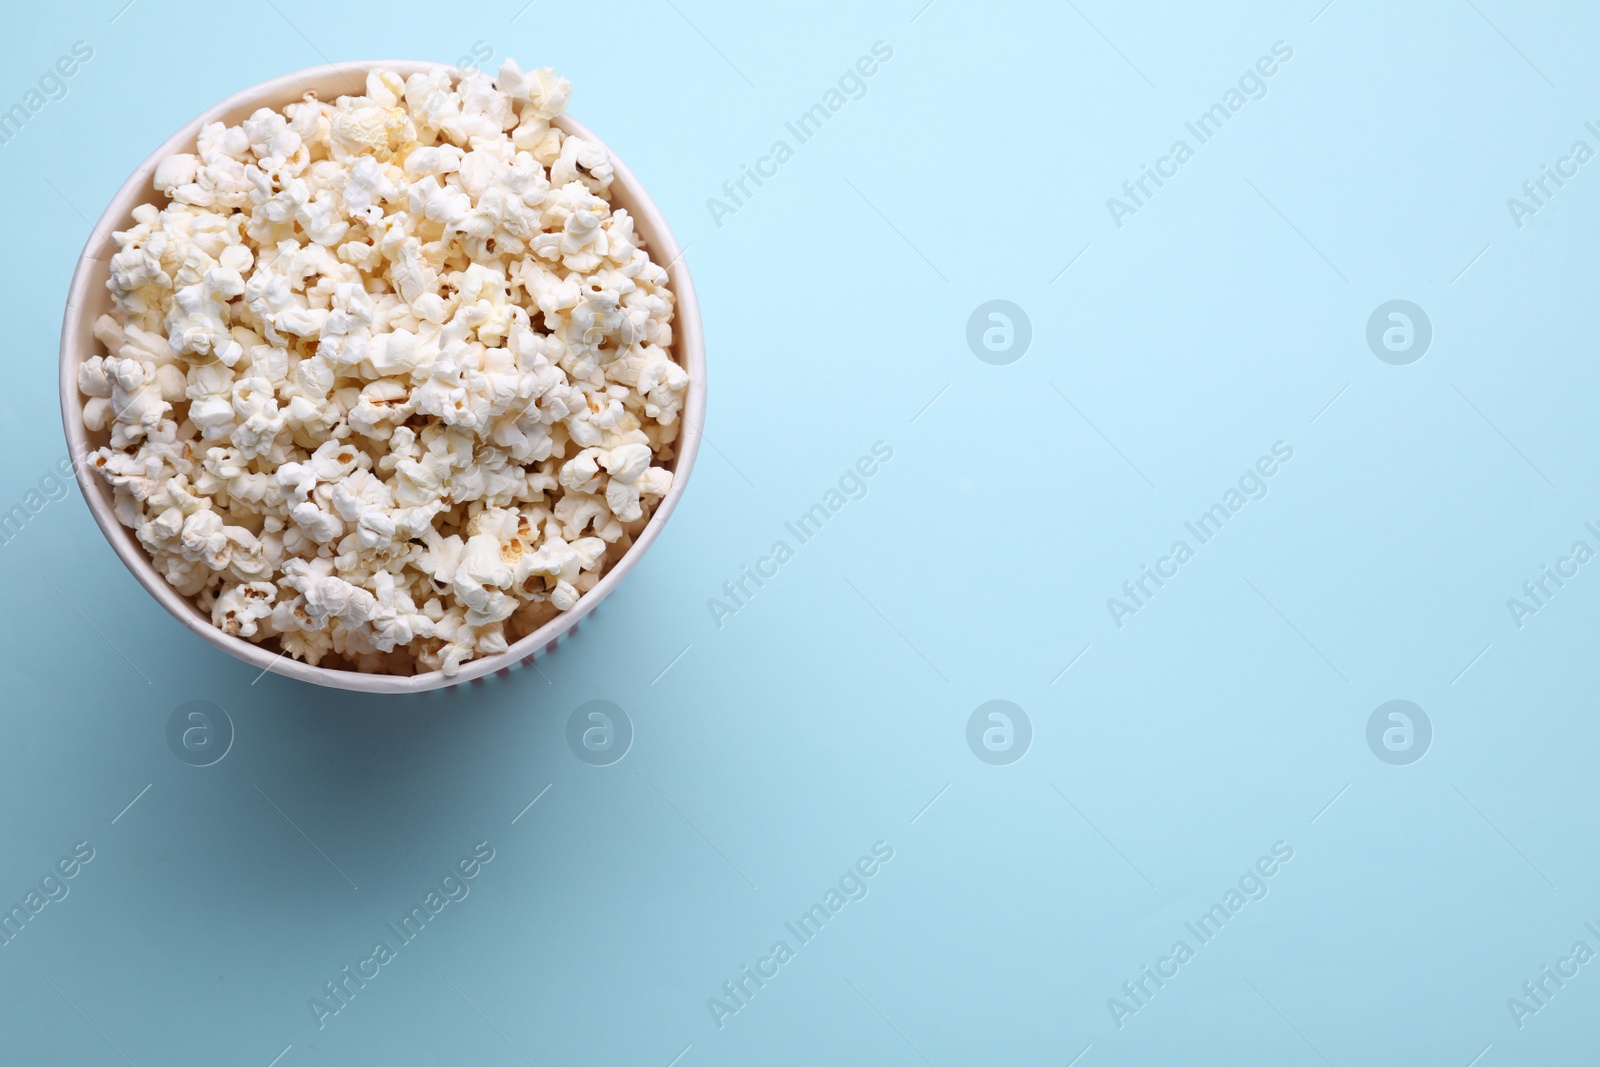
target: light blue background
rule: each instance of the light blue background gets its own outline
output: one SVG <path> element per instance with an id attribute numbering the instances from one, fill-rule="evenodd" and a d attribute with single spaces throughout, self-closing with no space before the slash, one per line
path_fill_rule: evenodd
<path id="1" fill-rule="evenodd" d="M 97 856 L 0 956 L 0 1061 L 23 1064 L 647 1064 L 1166 1064 L 1572 1064 L 1595 1058 L 1600 963 L 1590 964 L 1519 1031 L 1505 1003 L 1600 921 L 1594 655 L 1600 580 L 1593 563 L 1519 630 L 1505 602 L 1599 520 L 1594 332 L 1600 163 L 1591 163 L 1519 231 L 1505 202 L 1597 120 L 1593 7 L 1478 0 L 1205 5 L 832 3 L 780 10 L 696 0 L 485 7 L 115 2 L 13 12 L 0 45 L 2 107 L 81 38 L 96 56 L 0 153 L 9 385 L 0 395 L 0 506 L 17 502 L 64 451 L 55 388 L 59 318 L 78 249 L 124 175 L 181 123 L 221 96 L 289 69 L 381 55 L 454 62 L 477 44 L 572 77 L 573 109 L 639 173 L 689 249 L 711 364 L 709 440 L 682 506 L 647 559 L 576 637 L 533 670 L 417 699 L 352 697 L 258 674 L 187 634 L 142 592 L 104 543 L 77 495 L 44 509 L 0 554 L 6 585 L 0 899 L 9 907 L 81 839 Z M 481 839 L 497 857 L 400 957 L 319 1031 L 306 1004 Z M 879 839 L 896 850 L 870 886 L 720 1031 L 705 1006 Z M 1295 458 L 1121 630 L 1104 604 L 1279 439 Z M 1104 204 L 1280 39 L 1294 59 L 1121 230 Z M 1280 839 L 1295 859 L 1121 1030 L 1106 1005 Z M 895 458 L 720 630 L 706 605 L 880 439 Z M 880 39 L 895 57 L 743 207 L 717 227 L 706 204 Z M 167 716 L 194 698 L 224 706 L 238 732 L 225 760 L 196 770 L 166 748 Z M 596 697 L 625 707 L 637 736 L 623 761 L 596 769 L 567 750 L 567 715 Z M 1394 297 L 1422 305 L 1436 334 L 1420 363 L 1390 367 L 1366 348 L 1367 316 Z M 1436 735 L 1420 763 L 1390 767 L 1366 747 L 1367 716 L 1395 697 L 1425 708 Z M 967 716 L 991 698 L 1025 708 L 1035 735 L 1020 763 L 990 767 L 966 747 Z M 980 363 L 964 341 L 972 309 L 1000 297 L 1031 316 L 1032 348 L 1009 367 Z"/>

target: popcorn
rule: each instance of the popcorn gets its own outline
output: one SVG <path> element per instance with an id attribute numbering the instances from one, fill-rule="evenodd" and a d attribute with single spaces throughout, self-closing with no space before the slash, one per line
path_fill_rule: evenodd
<path id="1" fill-rule="evenodd" d="M 262 622 L 270 618 L 278 591 L 276 586 L 268 582 L 251 582 L 229 587 L 216 600 L 212 608 L 213 624 L 234 636 L 253 637 L 259 632 Z"/>
<path id="2" fill-rule="evenodd" d="M 604 147 L 577 137 L 567 137 L 563 142 L 559 156 L 550 168 L 550 180 L 553 185 L 564 186 L 574 181 L 580 181 L 592 192 L 603 196 L 611 183 L 613 172 L 609 154 Z"/>
<path id="3" fill-rule="evenodd" d="M 634 231 L 630 214 L 608 201 L 616 170 L 605 148 L 553 126 L 570 99 L 570 85 L 548 68 L 526 73 L 509 60 L 496 75 L 370 71 L 363 95 L 260 109 L 237 125 L 207 124 L 191 151 L 160 160 L 152 179 L 166 206 L 139 206 L 108 264 L 114 311 L 93 326 L 103 350 L 79 366 L 84 425 L 106 442 L 89 463 L 113 487 L 117 519 L 132 528 L 159 572 L 225 632 L 319 665 L 362 671 L 456 673 L 464 662 L 500 651 L 579 601 L 638 532 L 667 491 L 688 375 L 670 357 L 675 297 Z"/>

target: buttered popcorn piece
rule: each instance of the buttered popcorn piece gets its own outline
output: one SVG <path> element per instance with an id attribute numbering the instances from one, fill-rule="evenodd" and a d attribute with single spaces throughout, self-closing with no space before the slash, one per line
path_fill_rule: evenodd
<path id="1" fill-rule="evenodd" d="M 107 440 L 89 463 L 113 488 L 118 519 L 134 530 L 160 573 L 225 632 L 325 667 L 390 673 L 457 672 L 465 661 L 498 652 L 574 605 L 629 545 L 669 488 L 688 376 L 671 357 L 675 295 L 611 193 L 615 169 L 603 146 L 559 130 L 571 86 L 549 69 L 524 72 L 510 60 L 497 72 L 368 73 L 364 95 L 260 109 L 239 125 L 207 124 L 192 150 L 160 161 L 152 179 L 164 206 L 139 206 L 108 265 L 114 310 L 93 327 L 103 349 L 78 369 L 85 427 Z"/>

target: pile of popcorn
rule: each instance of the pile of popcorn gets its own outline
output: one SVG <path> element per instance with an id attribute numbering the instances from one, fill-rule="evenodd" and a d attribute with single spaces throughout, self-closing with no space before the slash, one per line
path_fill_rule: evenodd
<path id="1" fill-rule="evenodd" d="M 115 306 L 93 329 L 108 354 L 87 359 L 78 376 L 86 428 L 109 439 L 89 464 L 114 487 L 116 514 L 148 551 L 158 571 L 225 631 L 324 667 L 405 675 L 435 670 L 455 675 L 464 661 L 499 652 L 574 604 L 630 546 L 669 487 L 688 375 L 670 356 L 674 299 L 663 267 L 649 258 L 626 210 L 609 204 L 613 168 L 605 148 L 557 129 L 571 86 L 548 68 L 525 74 L 510 60 L 495 75 L 438 68 L 426 74 L 369 73 L 363 94 L 259 110 L 237 126 L 205 125 L 192 152 L 162 160 L 153 181 L 169 203 L 136 208 L 133 228 L 116 234 L 108 284 Z"/>

